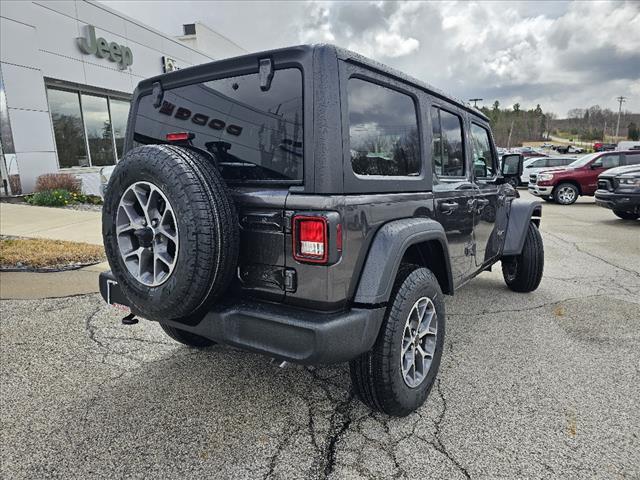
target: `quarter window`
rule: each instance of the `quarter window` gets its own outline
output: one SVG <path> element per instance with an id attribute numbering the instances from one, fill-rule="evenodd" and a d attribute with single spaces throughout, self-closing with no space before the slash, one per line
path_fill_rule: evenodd
<path id="1" fill-rule="evenodd" d="M 472 153 L 474 177 L 481 178 L 493 177 L 495 173 L 495 164 L 493 152 L 491 146 L 491 142 L 488 130 L 476 124 L 472 124 L 471 129 L 471 136 L 473 149 Z"/>
<path id="2" fill-rule="evenodd" d="M 354 172 L 359 175 L 410 176 L 419 175 L 421 168 L 419 140 L 416 109 L 413 99 L 408 95 L 353 77 L 349 82 L 348 94 L 349 114 L 350 149 L 351 164 Z"/>
<path id="3" fill-rule="evenodd" d="M 602 158 L 602 167 L 605 168 L 611 168 L 618 167 L 620 164 L 620 155 L 606 155 L 606 156 Z"/>
<path id="4" fill-rule="evenodd" d="M 636 165 L 640 164 L 640 153 L 635 153 L 633 154 L 626 154 L 626 164 L 629 165 Z"/>
<path id="5" fill-rule="evenodd" d="M 449 176 L 460 177 L 465 175 L 465 170 L 464 151 L 462 137 L 462 121 L 459 116 L 438 108 L 431 109 L 432 127 L 432 160 L 433 170 L 436 175 L 440 177 L 445 177 Z"/>

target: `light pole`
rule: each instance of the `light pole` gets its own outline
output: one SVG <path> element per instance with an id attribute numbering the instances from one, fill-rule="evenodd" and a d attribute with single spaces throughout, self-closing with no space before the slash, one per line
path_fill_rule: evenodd
<path id="1" fill-rule="evenodd" d="M 623 102 L 625 101 L 627 97 L 622 96 L 618 97 L 617 98 L 619 104 L 619 109 L 617 121 L 616 132 L 616 142 L 619 132 L 620 120 L 621 114 L 621 110 Z"/>

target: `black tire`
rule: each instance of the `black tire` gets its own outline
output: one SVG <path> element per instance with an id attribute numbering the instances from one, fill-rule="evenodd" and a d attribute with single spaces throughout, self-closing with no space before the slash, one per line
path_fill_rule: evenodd
<path id="1" fill-rule="evenodd" d="M 172 327 L 165 324 L 160 324 L 161 327 L 167 335 L 178 342 L 191 347 L 199 348 L 203 348 L 211 346 L 215 344 L 215 342 L 209 339 L 196 334 Z"/>
<path id="2" fill-rule="evenodd" d="M 216 168 L 208 159 L 199 154 L 184 148 L 166 145 L 147 145 L 130 150 L 115 167 L 105 195 L 102 219 L 103 240 L 110 267 L 130 305 L 140 316 L 159 321 L 198 317 L 223 293 L 233 277 L 237 262 L 239 244 L 238 235 L 238 217 L 224 182 Z M 138 281 L 128 270 L 120 254 L 116 234 L 116 217 L 120 199 L 129 186 L 139 181 L 150 182 L 162 191 L 176 213 L 179 246 L 174 268 L 168 279 L 158 286 L 148 286 Z"/>
<path id="3" fill-rule="evenodd" d="M 626 220 L 635 220 L 639 218 L 640 218 L 640 214 L 639 213 L 629 212 L 617 210 L 613 210 L 613 213 L 620 218 Z"/>
<path id="4" fill-rule="evenodd" d="M 561 205 L 570 205 L 576 202 L 579 196 L 579 190 L 574 184 L 570 183 L 560 183 L 553 191 L 553 198 L 555 202 Z M 568 190 L 569 190 L 573 192 L 573 196 L 569 198 L 562 194 Z"/>
<path id="5" fill-rule="evenodd" d="M 522 252 L 519 256 L 506 257 L 502 259 L 502 269 L 505 282 L 511 290 L 524 293 L 533 291 L 537 289 L 542 279 L 544 266 L 544 250 L 542 238 L 538 229 L 533 222 L 529 222 L 528 228 Z"/>
<path id="6" fill-rule="evenodd" d="M 443 295 L 436 277 L 430 270 L 412 265 L 403 265 L 400 269 L 378 337 L 372 349 L 350 362 L 350 374 L 355 393 L 369 408 L 394 416 L 405 416 L 419 408 L 425 401 L 430 392 L 436 377 L 440 363 L 444 342 L 446 312 Z M 426 297 L 432 300 L 436 311 L 437 325 L 436 343 L 431 365 L 426 375 L 420 384 L 412 388 L 408 386 L 403 377 L 401 359 L 401 350 L 406 321 L 416 301 L 422 297 Z"/>

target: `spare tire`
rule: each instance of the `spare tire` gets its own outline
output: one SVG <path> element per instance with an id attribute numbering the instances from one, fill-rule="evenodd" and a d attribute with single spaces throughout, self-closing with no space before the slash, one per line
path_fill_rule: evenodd
<path id="1" fill-rule="evenodd" d="M 204 313 L 226 289 L 234 276 L 239 248 L 237 214 L 223 179 L 216 167 L 209 158 L 185 148 L 167 145 L 147 145 L 130 150 L 114 169 L 105 195 L 102 219 L 103 242 L 110 267 L 133 311 L 145 318 L 161 321 L 196 317 Z"/>

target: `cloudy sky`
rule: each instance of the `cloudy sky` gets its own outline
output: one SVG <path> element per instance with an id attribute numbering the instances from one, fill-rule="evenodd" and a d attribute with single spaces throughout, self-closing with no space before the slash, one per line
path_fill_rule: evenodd
<path id="1" fill-rule="evenodd" d="M 462 99 L 482 97 L 488 105 L 497 99 L 504 106 L 518 102 L 526 109 L 539 104 L 563 118 L 569 109 L 596 105 L 617 110 L 616 96 L 629 96 L 625 109 L 640 113 L 640 2 L 556 2 L 552 1 L 488 2 L 348 2 L 344 1 L 276 2 L 181 2 L 161 1 L 152 7 L 149 1 L 104 1 L 105 4 L 168 34 L 180 35 L 182 23 L 203 22 L 249 51 L 257 51 L 302 43 L 327 42 L 348 48 L 395 67 Z"/>

